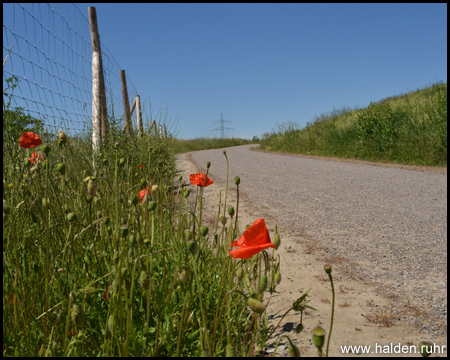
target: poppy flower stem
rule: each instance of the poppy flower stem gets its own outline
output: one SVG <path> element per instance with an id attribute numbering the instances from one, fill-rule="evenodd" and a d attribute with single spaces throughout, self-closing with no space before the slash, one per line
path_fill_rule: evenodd
<path id="1" fill-rule="evenodd" d="M 225 214 L 227 207 L 226 208 L 227 197 L 228 186 L 229 174 L 229 161 L 225 150 L 224 149 L 223 153 L 226 158 L 227 164 L 227 174 L 226 187 L 225 194 L 224 207 L 224 211 L 223 215 L 225 218 Z"/>

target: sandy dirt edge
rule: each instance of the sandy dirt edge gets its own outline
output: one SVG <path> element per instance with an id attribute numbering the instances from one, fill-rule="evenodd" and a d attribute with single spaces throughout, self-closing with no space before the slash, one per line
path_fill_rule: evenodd
<path id="1" fill-rule="evenodd" d="M 403 319 L 401 313 L 393 313 L 392 306 L 395 301 L 368 282 L 348 274 L 337 273 L 333 276 L 336 293 L 336 302 L 334 326 L 330 346 L 330 356 L 411 356 L 410 352 L 402 353 L 391 353 L 391 346 L 407 346 L 418 345 L 421 340 L 447 346 L 447 335 L 427 334 L 409 326 Z M 282 244 L 278 251 L 281 257 L 282 281 L 278 288 L 281 293 L 273 296 L 267 309 L 270 321 L 274 324 L 278 323 L 285 309 L 303 293 L 311 287 L 310 297 L 312 306 L 319 310 L 318 312 L 308 311 L 304 314 L 303 320 L 304 330 L 298 336 L 294 330 L 299 321 L 299 315 L 292 312 L 286 316 L 275 334 L 287 334 L 299 346 L 302 356 L 317 356 L 317 351 L 311 340 L 311 330 L 319 324 L 328 332 L 330 324 L 331 306 L 331 287 L 324 271 L 324 249 L 319 247 L 311 247 L 307 240 L 308 234 L 298 234 L 294 236 L 280 229 Z M 240 193 L 239 216 L 241 228 L 259 218 L 267 216 L 262 209 L 256 207 L 252 201 L 245 193 Z M 176 167 L 187 184 L 190 173 L 205 172 L 205 167 L 195 163 L 190 153 L 176 155 Z M 226 185 L 215 180 L 215 184 L 204 191 L 205 203 L 204 214 L 211 210 L 217 211 L 220 190 L 223 198 Z M 347 345 L 371 345 L 371 353 L 365 354 L 360 353 L 344 354 L 339 347 Z M 230 179 L 227 204 L 236 207 L 235 183 Z M 288 356 L 286 341 L 282 341 L 277 354 L 284 356 Z M 273 239 L 274 229 L 269 228 L 270 235 Z M 376 345 L 380 346 L 376 354 L 374 350 Z M 446 350 L 439 356 L 446 356 Z"/>

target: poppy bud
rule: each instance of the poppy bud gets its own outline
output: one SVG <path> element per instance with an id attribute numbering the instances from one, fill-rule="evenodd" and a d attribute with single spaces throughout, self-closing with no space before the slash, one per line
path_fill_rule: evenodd
<path id="1" fill-rule="evenodd" d="M 301 323 L 299 323 L 296 328 L 296 330 L 295 330 L 298 335 L 303 329 L 303 324 Z"/>
<path id="2" fill-rule="evenodd" d="M 191 191 L 189 189 L 187 190 L 186 190 L 184 194 L 184 198 L 185 198 L 189 197 Z"/>
<path id="3" fill-rule="evenodd" d="M 244 273 L 243 269 L 241 268 L 239 268 L 236 272 L 236 276 L 239 282 L 240 281 L 243 279 Z"/>
<path id="4" fill-rule="evenodd" d="M 64 144 L 65 144 L 67 140 L 67 136 L 66 135 L 62 130 L 59 130 L 59 134 L 58 137 L 60 141 Z"/>
<path id="5" fill-rule="evenodd" d="M 84 322 L 84 312 L 82 308 L 76 304 L 74 304 L 71 313 L 71 318 L 74 324 L 78 327 L 82 327 Z"/>
<path id="6" fill-rule="evenodd" d="M 247 302 L 248 305 L 251 309 L 253 311 L 256 313 L 261 314 L 265 311 L 265 307 L 261 302 L 256 299 L 250 297 Z"/>
<path id="7" fill-rule="evenodd" d="M 74 223 L 77 219 L 77 215 L 75 213 L 71 212 L 72 213 L 68 213 L 66 217 L 69 222 Z"/>
<path id="8" fill-rule="evenodd" d="M 289 349 L 289 353 L 290 357 L 300 357 L 300 351 L 298 347 L 289 340 L 290 343 L 288 349 Z"/>
<path id="9" fill-rule="evenodd" d="M 194 241 L 189 241 L 188 243 L 187 241 L 187 246 L 188 250 L 191 254 L 195 256 L 198 252 L 199 248 L 197 243 Z"/>
<path id="10" fill-rule="evenodd" d="M 152 191 L 152 193 L 158 190 L 159 188 L 159 186 L 157 185 L 153 185 L 151 189 Z"/>
<path id="11" fill-rule="evenodd" d="M 207 235 L 208 231 L 208 227 L 200 227 L 199 232 L 200 230 L 200 234 L 204 237 Z"/>
<path id="12" fill-rule="evenodd" d="M 10 214 L 10 207 L 9 203 L 5 198 L 3 201 L 3 214 L 8 215 Z"/>
<path id="13" fill-rule="evenodd" d="M 156 208 L 157 203 L 154 201 L 150 201 L 152 202 L 149 202 L 148 206 L 148 210 L 150 211 L 154 211 Z"/>
<path id="14" fill-rule="evenodd" d="M 178 179 L 181 184 L 182 178 L 181 174 L 178 178 Z"/>
<path id="15" fill-rule="evenodd" d="M 49 154 L 51 150 L 51 148 L 49 144 L 47 143 L 43 145 L 42 150 L 45 154 Z"/>
<path id="16" fill-rule="evenodd" d="M 423 357 L 427 357 L 430 356 L 433 350 L 433 346 L 431 343 L 422 341 L 424 342 L 420 342 L 419 346 L 420 348 L 420 352 Z"/>
<path id="17" fill-rule="evenodd" d="M 225 225 L 227 223 L 227 219 L 223 216 L 221 216 L 220 219 L 223 225 Z"/>
<path id="18" fill-rule="evenodd" d="M 178 275 L 179 280 L 184 284 L 182 285 L 186 285 L 186 284 L 189 279 L 189 275 L 187 270 L 183 270 L 185 271 L 181 271 Z"/>
<path id="19" fill-rule="evenodd" d="M 42 205 L 46 208 L 48 209 L 50 207 L 50 203 L 48 198 L 43 198 L 42 201 Z"/>
<path id="20" fill-rule="evenodd" d="M 60 172 L 61 175 L 65 175 L 66 170 L 65 165 L 64 163 L 61 163 L 57 165 L 57 169 L 59 173 Z"/>
<path id="21" fill-rule="evenodd" d="M 89 195 L 88 194 L 85 198 L 86 202 L 89 204 L 91 204 L 93 200 L 93 197 Z"/>
<path id="22" fill-rule="evenodd" d="M 84 181 L 84 182 L 88 182 L 92 180 L 93 181 L 97 180 L 98 179 L 94 176 L 89 176 L 85 178 Z"/>
<path id="23" fill-rule="evenodd" d="M 326 265 L 324 266 L 325 272 L 329 275 L 330 275 L 332 271 L 332 269 L 330 265 Z"/>
<path id="24" fill-rule="evenodd" d="M 236 176 L 235 179 L 235 184 L 238 186 L 240 183 L 240 177 Z"/>
<path id="25" fill-rule="evenodd" d="M 278 271 L 275 275 L 275 284 L 278 285 L 281 281 L 281 273 Z"/>
<path id="26" fill-rule="evenodd" d="M 258 293 L 260 294 L 264 292 L 266 290 L 267 286 L 267 276 L 263 275 L 262 275 L 259 280 L 258 287 Z"/>
<path id="27" fill-rule="evenodd" d="M 102 212 L 99 210 L 98 210 L 96 214 L 98 219 L 102 218 L 103 216 Z"/>
<path id="28" fill-rule="evenodd" d="M 103 222 L 105 225 L 109 225 L 110 223 L 110 218 L 109 217 L 105 217 L 103 220 Z"/>
<path id="29" fill-rule="evenodd" d="M 127 236 L 128 232 L 128 225 L 124 224 L 120 226 L 120 233 L 123 238 L 125 238 Z"/>
<path id="30" fill-rule="evenodd" d="M 145 245 L 149 245 L 151 241 L 150 240 L 149 238 L 145 238 L 143 242 L 144 242 Z"/>
<path id="31" fill-rule="evenodd" d="M 325 330 L 319 326 L 318 326 L 312 330 L 312 334 L 314 346 L 315 345 L 318 349 L 320 353 L 324 344 L 325 336 Z"/>
<path id="32" fill-rule="evenodd" d="M 228 209 L 227 207 L 227 211 L 230 216 L 233 217 L 235 212 L 233 207 L 229 207 Z"/>
<path id="33" fill-rule="evenodd" d="M 125 158 L 121 158 L 119 161 L 119 166 L 121 167 L 125 164 L 126 160 Z"/>
<path id="34" fill-rule="evenodd" d="M 145 188 L 147 186 L 147 182 L 146 179 L 141 179 L 140 182 L 141 186 Z"/>
<path id="35" fill-rule="evenodd" d="M 273 243 L 276 247 L 277 250 L 280 245 L 281 244 L 279 236 L 277 230 L 277 225 L 275 225 L 275 235 L 272 243 Z"/>
<path id="36" fill-rule="evenodd" d="M 211 165 L 210 161 L 209 163 L 208 161 L 206 166 L 208 170 L 209 169 Z"/>
<path id="37" fill-rule="evenodd" d="M 24 163 L 27 168 L 30 164 L 32 162 L 28 159 L 27 158 L 24 162 Z"/>
<path id="38" fill-rule="evenodd" d="M 111 314 L 108 320 L 107 326 L 110 332 L 113 333 L 113 330 L 115 326 L 115 315 L 113 314 Z"/>
<path id="39" fill-rule="evenodd" d="M 96 194 L 96 188 L 93 180 L 91 180 L 93 179 L 89 180 L 87 186 L 87 190 L 90 196 L 91 195 L 93 198 Z"/>
<path id="40" fill-rule="evenodd" d="M 143 290 L 148 290 L 150 282 L 150 279 L 148 275 L 145 271 L 142 271 L 139 278 L 139 283 L 140 285 Z"/>
<path id="41" fill-rule="evenodd" d="M 185 233 L 186 238 L 187 240 L 191 240 L 192 238 L 192 232 L 190 230 L 186 230 Z"/>

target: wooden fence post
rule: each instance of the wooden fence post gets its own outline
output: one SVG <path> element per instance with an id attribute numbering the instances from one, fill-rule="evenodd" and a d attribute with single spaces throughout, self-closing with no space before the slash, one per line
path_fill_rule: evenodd
<path id="1" fill-rule="evenodd" d="M 92 47 L 93 52 L 92 55 L 92 140 L 94 153 L 98 152 L 101 144 L 101 121 L 100 76 L 100 66 L 101 62 L 100 51 L 100 44 L 97 21 L 96 8 L 94 7 L 88 7 Z"/>
<path id="2" fill-rule="evenodd" d="M 138 133 L 139 135 L 143 134 L 143 128 L 142 115 L 140 101 L 140 97 L 138 94 L 136 97 L 136 107 L 137 123 Z"/>
<path id="3" fill-rule="evenodd" d="M 125 70 L 120 70 L 120 74 L 122 87 L 123 98 L 125 113 L 125 127 L 129 136 L 131 136 L 132 135 L 132 131 L 131 116 L 129 103 L 128 96 L 126 79 Z"/>

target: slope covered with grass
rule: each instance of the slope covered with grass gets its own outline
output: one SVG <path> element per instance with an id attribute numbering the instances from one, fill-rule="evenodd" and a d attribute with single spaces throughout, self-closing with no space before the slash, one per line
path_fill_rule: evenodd
<path id="1" fill-rule="evenodd" d="M 402 95 L 390 97 L 370 104 L 366 109 L 354 109 L 344 108 L 320 115 L 301 129 L 294 123 L 278 125 L 278 129 L 263 135 L 260 147 L 264 150 L 282 151 L 295 153 L 391 162 L 415 165 L 447 166 L 447 83 L 436 83 L 431 86 Z"/>

